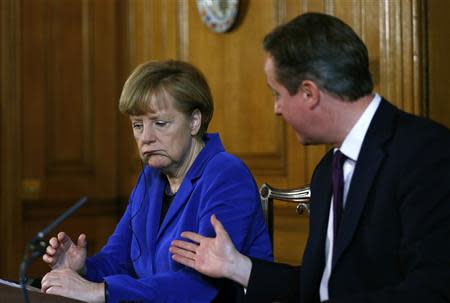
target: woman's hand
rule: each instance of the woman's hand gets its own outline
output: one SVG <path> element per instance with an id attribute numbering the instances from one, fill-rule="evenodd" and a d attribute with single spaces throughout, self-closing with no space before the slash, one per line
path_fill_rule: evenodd
<path id="1" fill-rule="evenodd" d="M 57 269 L 68 268 L 80 274 L 85 274 L 85 263 L 87 251 L 86 247 L 87 247 L 86 235 L 82 234 L 78 237 L 77 244 L 72 241 L 70 237 L 63 232 L 59 232 L 57 237 L 53 237 L 49 240 L 49 244 L 46 249 L 46 254 L 43 255 L 42 259 L 53 269 Z"/>
<path id="2" fill-rule="evenodd" d="M 183 232 L 181 236 L 194 242 L 195 243 L 178 240 L 173 240 L 169 250 L 173 254 L 172 258 L 177 262 L 192 268 L 203 274 L 216 278 L 220 278 L 224 277 L 235 281 L 246 287 L 249 279 L 252 265 L 251 260 L 237 251 L 228 234 L 219 220 L 212 214 L 211 221 L 217 236 L 214 238 L 205 237 L 199 234 L 191 232 Z"/>
<path id="3" fill-rule="evenodd" d="M 79 300 L 86 302 L 105 302 L 104 290 L 104 283 L 97 283 L 91 282 L 83 278 L 76 272 L 68 268 L 64 268 L 62 269 L 55 269 L 48 273 L 43 277 L 41 291 L 47 294 L 58 295 Z"/>

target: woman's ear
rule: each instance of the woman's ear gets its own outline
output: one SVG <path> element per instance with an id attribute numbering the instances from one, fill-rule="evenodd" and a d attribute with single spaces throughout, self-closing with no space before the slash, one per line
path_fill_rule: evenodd
<path id="1" fill-rule="evenodd" d="M 192 113 L 191 115 L 190 124 L 191 135 L 196 136 L 198 133 L 200 129 L 202 120 L 202 115 L 200 111 L 201 110 L 195 109 Z"/>

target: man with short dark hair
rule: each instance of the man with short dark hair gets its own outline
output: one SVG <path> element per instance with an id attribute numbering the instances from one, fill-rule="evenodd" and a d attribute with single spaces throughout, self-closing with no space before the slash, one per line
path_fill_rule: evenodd
<path id="1" fill-rule="evenodd" d="M 267 262 L 244 256 L 235 249 L 221 223 L 213 216 L 211 220 L 216 232 L 216 238 L 209 238 L 187 231 L 181 235 L 193 242 L 173 241 L 171 251 L 175 260 L 212 277 L 226 277 L 247 287 L 247 302 L 300 302 L 308 303 L 325 301 L 336 302 L 450 302 L 450 133 L 448 129 L 433 122 L 401 111 L 373 91 L 366 46 L 349 26 L 333 16 L 316 13 L 306 13 L 275 29 L 265 37 L 263 45 L 268 55 L 264 67 L 268 84 L 275 97 L 274 113 L 284 118 L 294 129 L 302 144 L 329 144 L 334 147 L 323 158 L 315 169 L 311 182 L 310 232 L 301 267 Z"/>

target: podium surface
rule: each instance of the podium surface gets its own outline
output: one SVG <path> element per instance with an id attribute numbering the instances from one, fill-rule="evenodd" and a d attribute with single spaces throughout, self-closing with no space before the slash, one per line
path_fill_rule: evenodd
<path id="1" fill-rule="evenodd" d="M 0 303 L 9 303 L 24 302 L 22 290 L 20 287 L 11 286 L 0 282 Z M 31 290 L 28 292 L 29 296 L 29 302 L 32 303 L 72 303 L 81 302 L 81 301 L 54 295 L 50 295 L 46 294 L 36 291 Z"/>

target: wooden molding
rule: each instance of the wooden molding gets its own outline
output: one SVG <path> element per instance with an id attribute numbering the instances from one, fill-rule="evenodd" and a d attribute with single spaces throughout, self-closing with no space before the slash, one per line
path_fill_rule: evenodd
<path id="1" fill-rule="evenodd" d="M 68 18 L 59 12 L 65 4 L 57 2 L 49 5 L 46 18 L 49 20 L 44 30 L 45 44 L 45 62 L 44 71 L 47 71 L 47 86 L 45 98 L 46 102 L 45 107 L 48 112 L 48 117 L 45 121 L 46 125 L 46 165 L 45 170 L 47 174 L 52 176 L 75 175 L 92 175 L 94 171 L 94 148 L 93 127 L 94 111 L 93 107 L 95 103 L 93 99 L 94 71 L 94 25 L 93 18 L 95 14 L 93 2 L 87 1 L 81 1 L 78 7 L 73 7 L 72 12 L 77 17 L 79 22 L 67 24 L 63 19 Z M 75 52 L 80 54 L 81 62 L 76 62 Z M 67 138 L 69 136 L 80 140 L 73 141 Z M 63 147 L 67 145 L 71 146 L 70 151 Z M 74 34 L 68 37 L 68 31 Z M 66 83 L 69 79 L 72 83 Z"/>
<path id="2" fill-rule="evenodd" d="M 187 0 L 178 0 L 177 11 L 177 57 L 178 59 L 186 61 L 189 57 L 189 9 Z"/>
<path id="3" fill-rule="evenodd" d="M 19 260 L 17 253 L 20 243 L 20 235 L 23 228 L 18 219 L 21 211 L 21 206 L 19 202 L 19 190 L 21 166 L 20 162 L 22 146 L 21 133 L 21 82 L 20 55 L 22 50 L 20 40 L 21 26 L 21 2 L 13 0 L 0 1 L 1 42 L 0 90 L 1 102 L 0 119 L 1 161 L 0 224 L 1 228 L 0 240 L 3 244 L 0 256 L 0 274 L 2 278 L 17 279 L 17 275 Z"/>
<path id="4" fill-rule="evenodd" d="M 22 221 L 27 222 L 33 220 L 48 220 L 49 223 L 57 218 L 73 205 L 77 201 L 67 199 L 65 200 L 24 200 L 22 208 Z M 103 216 L 115 218 L 119 218 L 123 212 L 126 199 L 97 199 L 88 199 L 87 203 L 74 213 L 70 218 L 80 217 Z M 42 226 L 43 229 L 46 226 Z"/>

